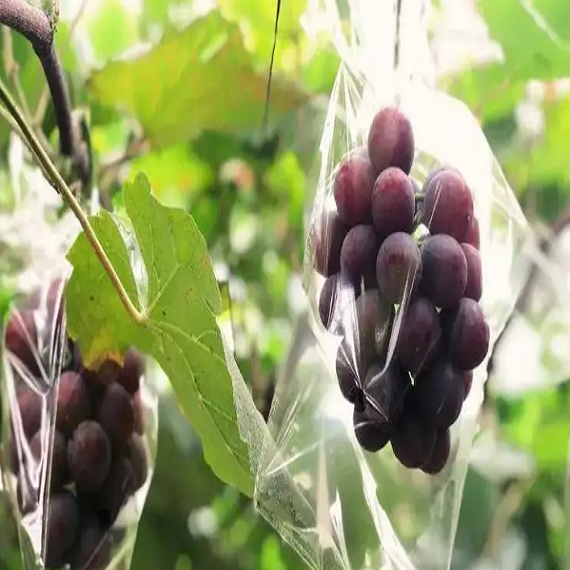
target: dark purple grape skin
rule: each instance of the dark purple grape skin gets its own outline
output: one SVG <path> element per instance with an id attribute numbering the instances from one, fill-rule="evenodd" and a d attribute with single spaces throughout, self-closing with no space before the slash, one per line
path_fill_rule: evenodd
<path id="1" fill-rule="evenodd" d="M 374 178 L 370 161 L 366 152 L 356 151 L 343 159 L 340 164 L 336 173 L 333 192 L 339 217 L 349 227 L 371 222 L 371 200 Z"/>
<path id="2" fill-rule="evenodd" d="M 335 363 L 337 378 L 340 390 L 344 398 L 351 403 L 354 403 L 361 388 L 361 380 L 363 372 L 362 358 L 359 352 L 354 355 L 352 346 L 343 339 L 338 349 Z"/>
<path id="3" fill-rule="evenodd" d="M 5 335 L 5 343 L 6 349 L 19 359 L 33 377 L 40 375 L 40 367 L 37 356 L 37 330 L 34 317 L 34 312 L 31 310 L 22 310 L 13 312 L 6 326 Z"/>
<path id="4" fill-rule="evenodd" d="M 364 384 L 364 406 L 367 417 L 385 431 L 389 431 L 398 423 L 403 411 L 407 393 L 411 386 L 410 376 L 394 362 L 383 371 L 383 367 L 376 363 L 370 367 L 367 373 Z"/>
<path id="5" fill-rule="evenodd" d="M 460 370 L 472 370 L 482 363 L 486 356 L 489 349 L 490 332 L 482 310 L 478 303 L 471 299 L 463 298 L 454 314 L 449 336 L 449 353 L 452 361 Z"/>
<path id="6" fill-rule="evenodd" d="M 89 420 L 80 424 L 74 432 L 68 444 L 68 462 L 72 479 L 79 492 L 92 492 L 96 490 L 103 484 L 110 470 L 112 456 L 111 445 L 105 431 L 97 422 Z"/>
<path id="7" fill-rule="evenodd" d="M 403 171 L 397 168 L 390 167 L 382 172 L 376 180 L 372 193 L 372 217 L 374 225 L 381 241 L 391 234 L 397 232 L 409 233 L 412 229 L 415 210 L 414 188 L 411 181 Z"/>
<path id="8" fill-rule="evenodd" d="M 326 329 L 333 333 L 337 332 L 340 324 L 341 314 L 341 308 L 337 302 L 337 294 L 340 293 L 340 274 L 335 274 L 325 280 L 319 296 L 319 302 L 318 309 L 321 322 Z"/>
<path id="9" fill-rule="evenodd" d="M 105 570 L 110 562 L 112 553 L 112 538 L 110 533 L 101 524 L 97 518 L 86 513 L 81 513 L 80 527 L 75 539 L 69 558 L 70 570 Z"/>
<path id="10" fill-rule="evenodd" d="M 415 376 L 431 364 L 439 349 L 442 334 L 439 316 L 433 303 L 424 297 L 419 297 L 406 308 L 398 335 L 396 351 L 396 357 L 401 366 Z"/>
<path id="11" fill-rule="evenodd" d="M 353 413 L 353 424 L 355 436 L 358 442 L 362 448 L 369 452 L 378 452 L 386 446 L 390 439 L 390 435 L 388 431 L 384 431 L 374 420 L 369 417 L 366 409 L 358 411 L 355 406 Z"/>
<path id="12" fill-rule="evenodd" d="M 413 404 L 416 411 L 426 424 L 438 429 L 447 429 L 456 421 L 460 414 L 464 399 L 464 380 L 462 372 L 445 359 L 440 358 L 434 365 L 419 375 L 412 391 Z"/>
<path id="13" fill-rule="evenodd" d="M 471 371 L 465 371 L 463 372 L 464 384 L 464 400 L 466 400 L 469 395 L 471 391 L 473 380 L 473 372 Z"/>
<path id="14" fill-rule="evenodd" d="M 68 550 L 72 547 L 77 530 L 79 526 L 79 510 L 77 502 L 73 494 L 67 490 L 51 495 L 48 502 L 47 524 L 46 557 L 46 568 L 60 568 L 65 560 L 65 556 Z"/>
<path id="15" fill-rule="evenodd" d="M 479 251 L 480 249 L 480 234 L 479 223 L 476 217 L 473 217 L 472 223 L 466 239 L 465 241 Z"/>
<path id="16" fill-rule="evenodd" d="M 432 454 L 428 462 L 421 469 L 426 473 L 432 475 L 440 473 L 444 468 L 448 461 L 450 453 L 451 445 L 450 431 L 448 430 L 442 430 L 437 432 L 436 440 Z"/>
<path id="17" fill-rule="evenodd" d="M 401 464 L 405 467 L 411 469 L 420 468 L 428 463 L 434 449 L 436 438 L 436 432 L 435 428 L 425 424 L 420 417 L 416 415 L 407 402 L 402 417 L 391 434 L 391 443 L 394 454 Z"/>
<path id="18" fill-rule="evenodd" d="M 148 475 L 148 459 L 143 439 L 139 434 L 134 433 L 131 437 L 127 445 L 125 456 L 131 464 L 133 475 L 133 492 L 138 491 L 146 482 Z"/>
<path id="19" fill-rule="evenodd" d="M 24 434 L 29 441 L 39 429 L 41 424 L 42 416 L 42 399 L 39 395 L 28 388 L 24 387 L 19 390 L 17 395 L 17 399 L 20 416 L 21 417 Z"/>
<path id="20" fill-rule="evenodd" d="M 98 371 L 99 381 L 105 386 L 107 386 L 118 381 L 122 368 L 120 364 L 115 361 L 111 359 L 106 359 L 101 365 Z"/>
<path id="21" fill-rule="evenodd" d="M 398 167 L 407 174 L 410 172 L 414 158 L 415 142 L 412 127 L 407 117 L 396 107 L 388 107 L 378 112 L 372 122 L 368 138 L 368 150 L 373 169 L 374 175 L 378 176 L 381 172 L 390 167 Z"/>
<path id="22" fill-rule="evenodd" d="M 52 446 L 52 459 L 50 473 L 50 488 L 52 492 L 60 490 L 69 482 L 70 478 L 67 454 L 67 441 L 63 434 L 56 429 L 54 435 Z M 35 460 L 39 463 L 42 456 L 42 432 L 40 429 L 30 442 L 30 450 Z"/>
<path id="23" fill-rule="evenodd" d="M 359 287 L 363 282 L 375 281 L 375 265 L 379 247 L 378 239 L 373 226 L 369 225 L 358 225 L 351 229 L 347 234 L 344 240 L 341 251 L 341 269 L 343 276 Z"/>
<path id="24" fill-rule="evenodd" d="M 461 175 L 455 169 L 445 169 L 433 177 L 425 189 L 423 222 L 428 228 L 432 235 L 441 234 L 446 234 L 461 242 L 465 241 L 471 228 L 474 214 L 473 198 L 470 190 Z"/>
<path id="25" fill-rule="evenodd" d="M 399 232 L 392 234 L 385 239 L 379 250 L 376 262 L 376 276 L 380 290 L 389 302 L 396 304 L 401 303 L 407 288 L 411 296 L 418 288 L 422 273 L 422 264 L 420 251 L 413 238 L 408 234 Z"/>
<path id="26" fill-rule="evenodd" d="M 468 270 L 468 278 L 464 296 L 472 299 L 478 302 L 482 296 L 482 267 L 480 254 L 476 248 L 466 242 L 461 245 L 466 258 Z"/>
<path id="27" fill-rule="evenodd" d="M 468 277 L 468 270 L 466 258 L 460 245 L 454 238 L 443 234 L 430 237 L 423 244 L 421 253 L 422 265 L 422 277 L 420 285 L 420 293 L 431 301 L 438 307 L 443 309 L 455 306 L 464 294 Z"/>
<path id="28" fill-rule="evenodd" d="M 145 364 L 143 355 L 136 349 L 132 347 L 126 352 L 121 372 L 118 378 L 118 382 L 131 394 L 136 393 L 140 386 L 140 382 L 141 378 L 144 373 Z"/>
<path id="29" fill-rule="evenodd" d="M 79 424 L 90 416 L 91 411 L 90 396 L 88 387 L 81 376 L 77 373 L 73 371 L 69 371 L 62 374 L 60 380 L 58 394 L 56 420 L 56 426 L 64 435 L 69 436 Z"/>
<path id="30" fill-rule="evenodd" d="M 315 250 L 314 267 L 316 271 L 324 277 L 328 277 L 339 272 L 341 267 L 340 259 L 341 257 L 341 250 L 348 228 L 339 217 L 336 211 L 328 210 L 322 216 L 316 223 L 317 227 L 316 229 L 314 246 Z"/>
<path id="31" fill-rule="evenodd" d="M 97 420 L 106 433 L 113 448 L 117 450 L 123 449 L 134 430 L 135 413 L 133 400 L 131 396 L 121 385 L 115 383 L 107 386 L 99 404 L 96 417 Z"/>

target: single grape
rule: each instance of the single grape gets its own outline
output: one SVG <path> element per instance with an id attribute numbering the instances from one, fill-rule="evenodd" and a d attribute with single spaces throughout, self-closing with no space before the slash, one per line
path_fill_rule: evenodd
<path id="1" fill-rule="evenodd" d="M 379 451 L 386 446 L 390 438 L 389 432 L 384 430 L 372 419 L 367 415 L 367 409 L 359 410 L 355 407 L 353 414 L 353 422 L 355 437 L 362 448 L 370 452 L 375 452 Z"/>
<path id="2" fill-rule="evenodd" d="M 374 178 L 370 161 L 366 153 L 356 151 L 342 160 L 336 173 L 333 191 L 339 217 L 346 224 L 350 227 L 360 224 L 371 222 L 371 198 Z"/>
<path id="3" fill-rule="evenodd" d="M 419 297 L 406 308 L 398 335 L 396 354 L 399 364 L 415 376 L 430 365 L 440 346 L 441 334 L 441 327 L 438 314 L 432 302 L 423 297 Z"/>
<path id="4" fill-rule="evenodd" d="M 143 377 L 145 365 L 144 357 L 136 348 L 130 348 L 127 352 L 124 359 L 123 366 L 118 378 L 118 382 L 131 394 L 136 393 L 139 388 L 142 375 Z"/>
<path id="5" fill-rule="evenodd" d="M 63 434 L 56 429 L 54 435 L 52 446 L 52 460 L 50 474 L 50 490 L 57 491 L 63 488 L 70 481 L 67 454 L 67 442 Z M 35 460 L 39 463 L 42 456 L 42 432 L 40 429 L 32 439 L 30 443 L 30 450 Z"/>
<path id="6" fill-rule="evenodd" d="M 366 376 L 364 386 L 364 396 L 365 412 L 368 418 L 385 431 L 390 431 L 398 422 L 402 413 L 406 396 L 411 384 L 409 375 L 394 362 L 385 369 L 378 364 L 373 364 L 369 369 Z"/>
<path id="7" fill-rule="evenodd" d="M 427 464 L 432 454 L 435 445 L 436 437 L 436 430 L 432 427 L 427 425 L 416 415 L 411 407 L 406 403 L 403 415 L 391 434 L 391 443 L 394 454 L 401 464 L 409 469 L 420 468 Z"/>
<path id="8" fill-rule="evenodd" d="M 341 220 L 336 211 L 329 210 L 324 213 L 317 223 L 314 246 L 315 248 L 314 269 L 323 276 L 328 277 L 340 271 L 341 265 L 340 261 L 343 242 L 348 231 L 348 227 Z"/>
<path id="9" fill-rule="evenodd" d="M 372 193 L 372 219 L 381 241 L 394 232 L 411 232 L 415 210 L 415 202 L 413 184 L 407 176 L 401 169 L 390 167 L 382 172 L 376 180 Z"/>
<path id="10" fill-rule="evenodd" d="M 145 445 L 143 440 L 139 435 L 135 433 L 131 437 L 128 443 L 125 456 L 131 464 L 133 475 L 133 492 L 138 491 L 143 486 L 147 479 L 148 473 L 148 459 Z"/>
<path id="11" fill-rule="evenodd" d="M 409 174 L 413 162 L 415 142 L 411 124 L 406 116 L 398 109 L 394 107 L 384 109 L 377 113 L 372 122 L 368 139 L 368 149 L 375 177 L 389 167 L 397 167 Z"/>
<path id="12" fill-rule="evenodd" d="M 445 166 L 439 166 L 441 167 L 437 167 L 429 172 L 428 175 L 425 180 L 422 187 L 422 193 L 424 196 L 427 189 L 427 188 L 433 179 L 442 172 L 449 169 L 451 167 Z"/>
<path id="13" fill-rule="evenodd" d="M 336 274 L 327 278 L 320 292 L 318 309 L 321 322 L 326 329 L 334 333 L 338 327 L 338 320 L 336 298 L 340 274 Z"/>
<path id="14" fill-rule="evenodd" d="M 471 371 L 465 371 L 463 372 L 464 382 L 464 400 L 466 400 L 470 393 L 472 387 L 473 377 L 473 372 Z"/>
<path id="15" fill-rule="evenodd" d="M 72 493 L 66 490 L 51 495 L 48 502 L 46 549 L 45 558 L 46 568 L 55 569 L 60 568 L 65 562 L 65 556 L 68 550 L 72 547 L 79 524 L 79 511 L 77 501 Z"/>
<path id="16" fill-rule="evenodd" d="M 336 371 L 339 387 L 343 396 L 351 403 L 354 403 L 361 389 L 365 367 L 362 362 L 365 360 L 362 356 L 359 349 L 345 339 L 340 344 L 337 352 L 336 363 Z"/>
<path id="17" fill-rule="evenodd" d="M 434 176 L 425 190 L 423 221 L 432 235 L 441 234 L 446 234 L 461 242 L 465 240 L 471 227 L 473 216 L 473 199 L 470 191 L 461 175 L 455 169 L 446 169 Z"/>
<path id="18" fill-rule="evenodd" d="M 101 383 L 106 386 L 118 381 L 121 373 L 122 369 L 121 365 L 114 360 L 110 359 L 106 359 L 101 365 L 98 371 L 98 375 Z"/>
<path id="19" fill-rule="evenodd" d="M 373 226 L 369 225 L 360 225 L 351 229 L 346 236 L 341 249 L 341 269 L 344 277 L 345 277 L 357 286 L 364 282 L 375 282 L 375 267 L 376 257 L 378 253 L 379 245 L 376 233 Z"/>
<path id="20" fill-rule="evenodd" d="M 37 330 L 33 310 L 21 310 L 13 313 L 10 318 L 6 326 L 5 335 L 5 343 L 6 349 L 20 360 L 32 376 L 38 376 L 40 373 L 40 368 L 38 350 Z"/>
<path id="21" fill-rule="evenodd" d="M 19 389 L 17 396 L 18 407 L 21 419 L 24 434 L 28 440 L 32 438 L 35 433 L 39 430 L 42 418 L 42 399 L 37 393 L 26 387 Z"/>
<path id="22" fill-rule="evenodd" d="M 466 288 L 463 295 L 476 301 L 480 300 L 482 296 L 482 268 L 480 255 L 477 249 L 471 245 L 464 243 L 461 246 L 466 258 L 468 270 L 467 272 L 468 276 Z"/>
<path id="23" fill-rule="evenodd" d="M 422 273 L 421 255 L 419 249 L 414 240 L 409 234 L 399 232 L 392 234 L 385 239 L 379 250 L 376 262 L 376 276 L 381 291 L 388 301 L 397 304 L 401 303 L 406 291 L 414 292 L 418 288 Z"/>
<path id="24" fill-rule="evenodd" d="M 76 536 L 69 558 L 70 566 L 71 570 L 105 570 L 108 566 L 111 560 L 112 548 L 112 538 L 110 533 L 104 528 L 96 517 L 82 512 L 79 530 Z"/>
<path id="25" fill-rule="evenodd" d="M 489 348 L 490 332 L 482 310 L 478 303 L 471 299 L 463 298 L 460 302 L 451 326 L 449 338 L 449 344 L 450 358 L 455 365 L 462 370 L 474 370 L 485 358 Z"/>
<path id="26" fill-rule="evenodd" d="M 451 445 L 450 438 L 450 433 L 449 429 L 437 431 L 437 434 L 435 444 L 432 454 L 427 464 L 422 467 L 423 472 L 434 475 L 442 471 L 446 464 L 449 458 Z"/>
<path id="27" fill-rule="evenodd" d="M 480 234 L 479 223 L 476 217 L 473 217 L 472 223 L 469 231 L 465 241 L 476 249 L 480 251 Z"/>
<path id="28" fill-rule="evenodd" d="M 128 460 L 123 456 L 118 456 L 113 462 L 107 477 L 101 487 L 88 499 L 81 497 L 84 502 L 93 506 L 100 521 L 106 527 L 113 525 L 121 509 L 128 499 L 134 492 L 134 475 L 132 466 Z"/>
<path id="29" fill-rule="evenodd" d="M 468 270 L 466 258 L 461 247 L 455 239 L 447 235 L 437 235 L 427 239 L 423 244 L 421 253 L 422 265 L 422 277 L 420 285 L 420 292 L 437 306 L 444 309 L 455 306 L 464 294 L 468 278 Z"/>
<path id="30" fill-rule="evenodd" d="M 97 412 L 96 419 L 105 431 L 113 448 L 120 450 L 125 446 L 134 429 L 134 405 L 131 395 L 120 385 L 116 383 L 108 385 L 101 399 Z"/>
<path id="31" fill-rule="evenodd" d="M 60 379 L 57 403 L 56 426 L 64 435 L 69 436 L 80 423 L 89 418 L 91 410 L 89 390 L 82 377 L 77 373 L 73 371 L 69 371 L 62 374 Z"/>
<path id="32" fill-rule="evenodd" d="M 412 391 L 413 403 L 416 411 L 421 416 L 425 423 L 438 429 L 445 429 L 452 425 L 459 417 L 464 399 L 464 385 L 462 372 L 445 359 L 441 358 L 431 367 L 419 375 Z"/>
<path id="33" fill-rule="evenodd" d="M 82 423 L 76 428 L 68 444 L 68 460 L 71 476 L 78 490 L 82 492 L 92 492 L 98 489 L 104 482 L 109 472 L 111 465 L 111 445 L 105 431 L 97 422 L 88 420 Z"/>

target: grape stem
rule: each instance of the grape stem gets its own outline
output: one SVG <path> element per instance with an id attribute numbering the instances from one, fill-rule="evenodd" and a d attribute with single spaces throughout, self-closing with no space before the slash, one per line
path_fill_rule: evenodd
<path id="1" fill-rule="evenodd" d="M 0 101 L 14 120 L 26 143 L 48 177 L 49 181 L 60 194 L 78 220 L 85 233 L 86 237 L 117 292 L 125 308 L 133 320 L 138 324 L 146 323 L 147 316 L 139 311 L 134 305 L 96 235 L 84 211 L 37 138 L 27 121 L 10 94 L 4 82 L 0 79 Z"/>

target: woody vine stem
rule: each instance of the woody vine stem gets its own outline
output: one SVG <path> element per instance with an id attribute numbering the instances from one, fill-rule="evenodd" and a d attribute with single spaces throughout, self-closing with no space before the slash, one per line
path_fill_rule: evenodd
<path id="1" fill-rule="evenodd" d="M 43 11 L 20 0 L 0 0 L 0 22 L 24 35 L 31 43 L 42 64 L 51 93 L 60 134 L 60 148 L 62 155 L 72 157 L 78 176 L 83 179 L 85 162 L 80 158 L 82 150 L 72 121 L 70 100 L 53 43 L 54 25 Z M 0 78 L 0 102 L 18 127 L 18 134 L 23 137 L 26 144 L 40 165 L 52 185 L 60 194 L 78 220 L 90 244 L 117 292 L 125 308 L 133 320 L 140 324 L 146 322 L 146 316 L 135 307 L 128 294 L 78 201 L 41 144 L 23 113 L 14 100 L 4 82 Z"/>

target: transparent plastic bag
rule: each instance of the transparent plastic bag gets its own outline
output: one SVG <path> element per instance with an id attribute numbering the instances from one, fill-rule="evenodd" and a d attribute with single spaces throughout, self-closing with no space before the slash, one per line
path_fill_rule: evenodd
<path id="1" fill-rule="evenodd" d="M 23 563 L 26 570 L 63 568 L 99 570 L 116 567 L 128 568 L 133 553 L 137 529 L 152 477 L 156 453 L 158 425 L 158 393 L 155 384 L 156 368 L 134 349 L 120 355 L 105 355 L 97 369 L 86 369 L 81 358 L 81 347 L 67 335 L 64 288 L 71 269 L 64 256 L 80 229 L 70 213 L 62 213 L 60 200 L 35 169 L 23 164 L 12 206 L 0 214 L 2 250 L 5 261 L 2 283 L 13 291 L 13 300 L 2 331 L 1 360 L 3 404 L 5 410 L 2 435 L 4 482 L 11 497 L 18 524 Z"/>
<path id="2" fill-rule="evenodd" d="M 462 103 L 429 87 L 429 73 L 425 72 L 427 38 L 424 3 L 416 0 L 348 0 L 350 40 L 341 32 L 348 28 L 328 2 L 325 12 L 339 23 L 333 30 L 342 61 L 331 97 L 321 143 L 321 168 L 306 247 L 305 284 L 311 310 L 301 322 L 278 384 L 269 424 L 271 435 L 262 452 L 255 488 L 256 506 L 315 570 L 449 569 L 469 454 L 486 378 L 486 364 L 495 341 L 508 318 L 529 271 L 528 249 L 535 240 L 476 120 Z"/>

